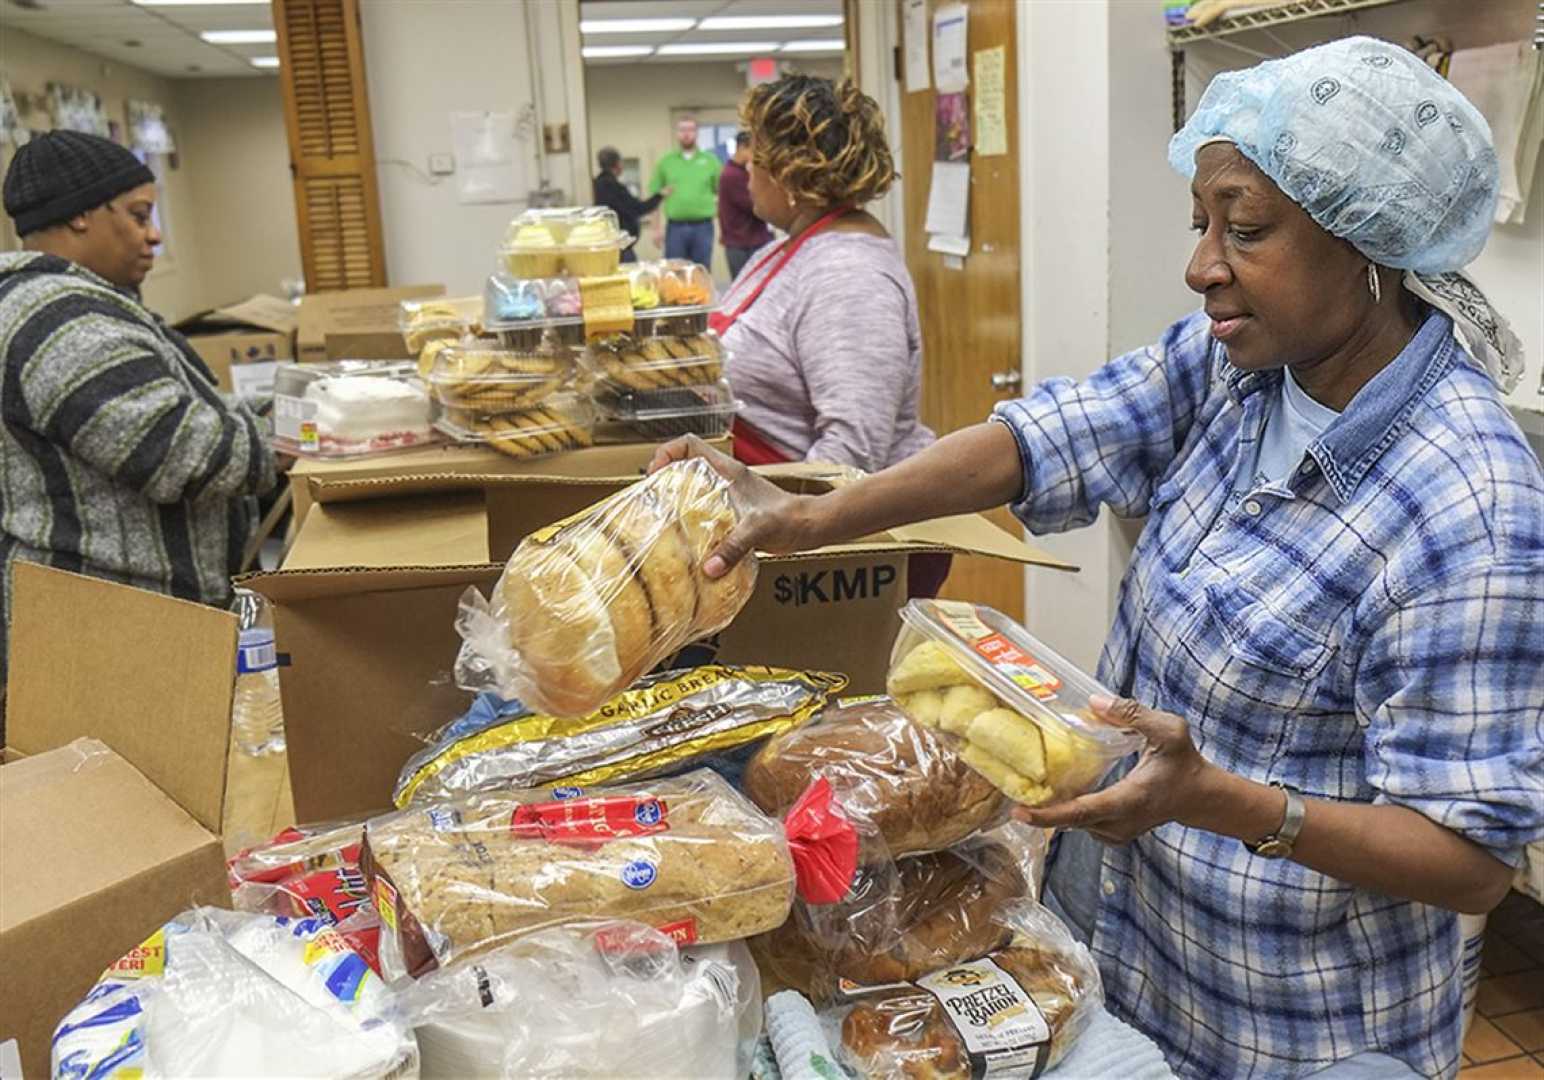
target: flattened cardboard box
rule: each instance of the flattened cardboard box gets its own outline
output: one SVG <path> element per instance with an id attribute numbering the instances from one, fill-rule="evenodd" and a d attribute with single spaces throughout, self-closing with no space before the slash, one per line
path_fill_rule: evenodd
<path id="1" fill-rule="evenodd" d="M 313 505 L 282 570 L 243 579 L 275 602 L 279 649 L 290 658 L 280 677 L 295 805 L 299 820 L 323 820 L 387 807 L 398 770 L 428 734 L 466 710 L 471 696 L 453 685 L 452 668 L 460 643 L 454 627 L 459 598 L 469 586 L 488 593 L 512 550 L 526 533 L 576 512 L 625 485 L 622 479 L 441 475 L 341 482 L 311 481 Z M 754 595 L 734 623 L 692 659 L 758 664 L 846 672 L 852 693 L 879 692 L 907 590 L 909 556 L 928 551 L 988 557 L 1067 570 L 1076 569 L 1023 543 L 976 514 L 894 530 L 862 542 L 764 560 Z M 792 490 L 826 491 L 842 477 L 820 466 L 768 470 Z"/>
<path id="2" fill-rule="evenodd" d="M 371 457 L 329 460 L 304 458 L 297 461 L 288 474 L 296 525 L 302 524 L 311 505 L 310 484 L 313 479 L 330 482 L 444 474 L 573 476 L 614 478 L 642 476 L 660 444 L 647 442 L 600 445 L 531 458 L 516 458 L 485 446 L 441 445 Z M 728 436 L 707 440 L 707 444 L 728 454 L 732 442 Z"/>
<path id="3" fill-rule="evenodd" d="M 398 305 L 403 300 L 440 297 L 446 295 L 444 285 L 430 285 L 361 289 L 306 295 L 300 303 L 296 339 L 296 357 L 302 363 L 342 359 L 404 359 L 410 356 L 398 326 Z"/>
<path id="4" fill-rule="evenodd" d="M 5 757 L 0 773 L 0 1042 L 19 1039 L 24 1076 L 48 1076 L 50 1039 L 56 1024 L 89 990 L 101 973 L 166 920 L 195 904 L 230 905 L 220 838 L 236 645 L 236 619 L 225 612 L 24 562 L 15 566 Z"/>
<path id="5" fill-rule="evenodd" d="M 179 322 L 177 327 L 212 371 L 221 389 L 245 397 L 260 398 L 271 394 L 274 370 L 279 362 L 292 358 L 298 313 L 296 306 L 281 298 L 258 294 L 240 303 L 201 313 Z"/>

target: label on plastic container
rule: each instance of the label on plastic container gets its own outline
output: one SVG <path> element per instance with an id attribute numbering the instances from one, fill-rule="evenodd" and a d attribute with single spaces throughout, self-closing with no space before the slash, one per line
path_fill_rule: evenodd
<path id="1" fill-rule="evenodd" d="M 275 668 L 277 664 L 276 644 L 273 632 L 268 630 L 253 630 L 241 631 L 240 635 L 237 659 L 238 674 L 258 673 Z"/>
<path id="2" fill-rule="evenodd" d="M 982 959 L 950 967 L 917 980 L 916 985 L 933 996 L 965 1046 L 971 1062 L 972 1077 L 1037 1077 L 1049 1058 L 1051 1032 L 1044 1015 L 1024 988 L 990 958 Z"/>
<path id="3" fill-rule="evenodd" d="M 630 278 L 625 274 L 604 277 L 580 278 L 580 285 L 585 336 L 587 339 L 608 334 L 633 332 L 634 321 Z"/>
<path id="4" fill-rule="evenodd" d="M 306 446 L 308 437 L 311 444 L 320 444 L 315 421 L 319 403 L 286 395 L 276 395 L 274 399 L 273 414 L 274 433 L 276 437 Z"/>
<path id="5" fill-rule="evenodd" d="M 664 801 L 647 795 L 580 798 L 517 806 L 511 817 L 511 834 L 517 837 L 586 845 L 600 843 L 622 837 L 645 835 L 668 830 L 667 807 Z"/>
<path id="6" fill-rule="evenodd" d="M 972 604 L 937 600 L 933 606 L 939 617 L 955 635 L 967 643 L 971 649 L 1020 687 L 1041 701 L 1054 700 L 1063 686 L 1062 680 L 1033 656 L 1022 649 L 1002 633 L 992 630 L 978 615 Z"/>

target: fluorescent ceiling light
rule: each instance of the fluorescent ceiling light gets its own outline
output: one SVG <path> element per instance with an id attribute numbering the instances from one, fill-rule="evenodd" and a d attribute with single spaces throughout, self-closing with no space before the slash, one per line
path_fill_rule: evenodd
<path id="1" fill-rule="evenodd" d="M 638 57 L 650 55 L 654 51 L 652 46 L 586 46 L 582 48 L 582 57 L 586 59 L 596 59 L 630 57 Z"/>
<path id="2" fill-rule="evenodd" d="M 681 43 L 661 45 L 657 51 L 657 55 L 699 55 L 755 53 L 769 53 L 777 50 L 777 42 L 721 42 L 719 43 Z"/>
<path id="3" fill-rule="evenodd" d="M 777 15 L 755 16 L 716 16 L 702 19 L 697 28 L 706 31 L 738 31 L 745 30 L 818 28 L 841 26 L 845 20 L 841 14 L 829 15 Z"/>
<path id="4" fill-rule="evenodd" d="M 280 67 L 280 61 L 278 57 L 274 56 L 253 57 L 249 61 L 252 67 L 270 69 Z"/>
<path id="5" fill-rule="evenodd" d="M 227 44 L 267 44 L 276 42 L 276 30 L 232 30 L 230 31 L 205 31 L 200 34 L 201 39 L 208 43 L 220 45 Z"/>
<path id="6" fill-rule="evenodd" d="M 781 52 L 788 53 L 838 52 L 845 50 L 845 42 L 840 39 L 810 39 L 812 40 L 791 41 L 783 45 Z"/>
<path id="7" fill-rule="evenodd" d="M 580 24 L 581 34 L 636 33 L 650 33 L 677 32 L 689 30 L 697 24 L 694 18 L 653 18 L 582 20 Z"/>

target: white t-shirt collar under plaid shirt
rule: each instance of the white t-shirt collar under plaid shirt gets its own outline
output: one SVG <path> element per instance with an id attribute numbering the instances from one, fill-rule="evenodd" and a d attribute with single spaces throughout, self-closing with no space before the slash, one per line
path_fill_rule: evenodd
<path id="1" fill-rule="evenodd" d="M 1260 783 L 1283 782 L 1314 798 L 1409 806 L 1515 866 L 1526 843 L 1544 836 L 1544 481 L 1539 465 L 1490 380 L 1455 341 L 1447 316 L 1433 312 L 1407 347 L 1309 445 L 1289 473 L 1230 500 L 1239 470 L 1251 461 L 1283 379 L 1280 371 L 1247 373 L 1230 366 L 1200 312 L 1172 326 L 1159 344 L 1116 359 L 1082 382 L 1052 378 L 994 413 L 1017 436 L 1026 485 L 1014 512 L 1037 534 L 1091 524 L 1102 505 L 1123 516 L 1149 516 L 1126 575 L 1098 674 L 1105 684 L 1148 705 L 1186 718 L 1200 752 L 1219 766 Z M 1112 1010 L 1156 1040 L 1177 1072 L 1191 1076 L 1304 1075 L 1361 1052 L 1381 1051 L 1432 1077 L 1456 1071 L 1461 1039 L 1460 935 L 1455 913 L 1345 884 L 1291 861 L 1254 857 L 1236 840 L 1170 823 L 1123 847 L 1104 849 L 1092 938 Z"/>

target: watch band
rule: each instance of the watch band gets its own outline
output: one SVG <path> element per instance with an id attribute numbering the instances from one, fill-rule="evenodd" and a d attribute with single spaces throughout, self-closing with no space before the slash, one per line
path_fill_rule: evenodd
<path id="1" fill-rule="evenodd" d="M 1306 810 L 1305 803 L 1297 791 L 1279 782 L 1275 782 L 1270 785 L 1282 791 L 1287 799 L 1282 824 L 1275 832 L 1253 843 L 1245 842 L 1245 847 L 1252 853 L 1262 858 L 1275 859 L 1287 858 L 1291 855 L 1304 821 Z"/>

